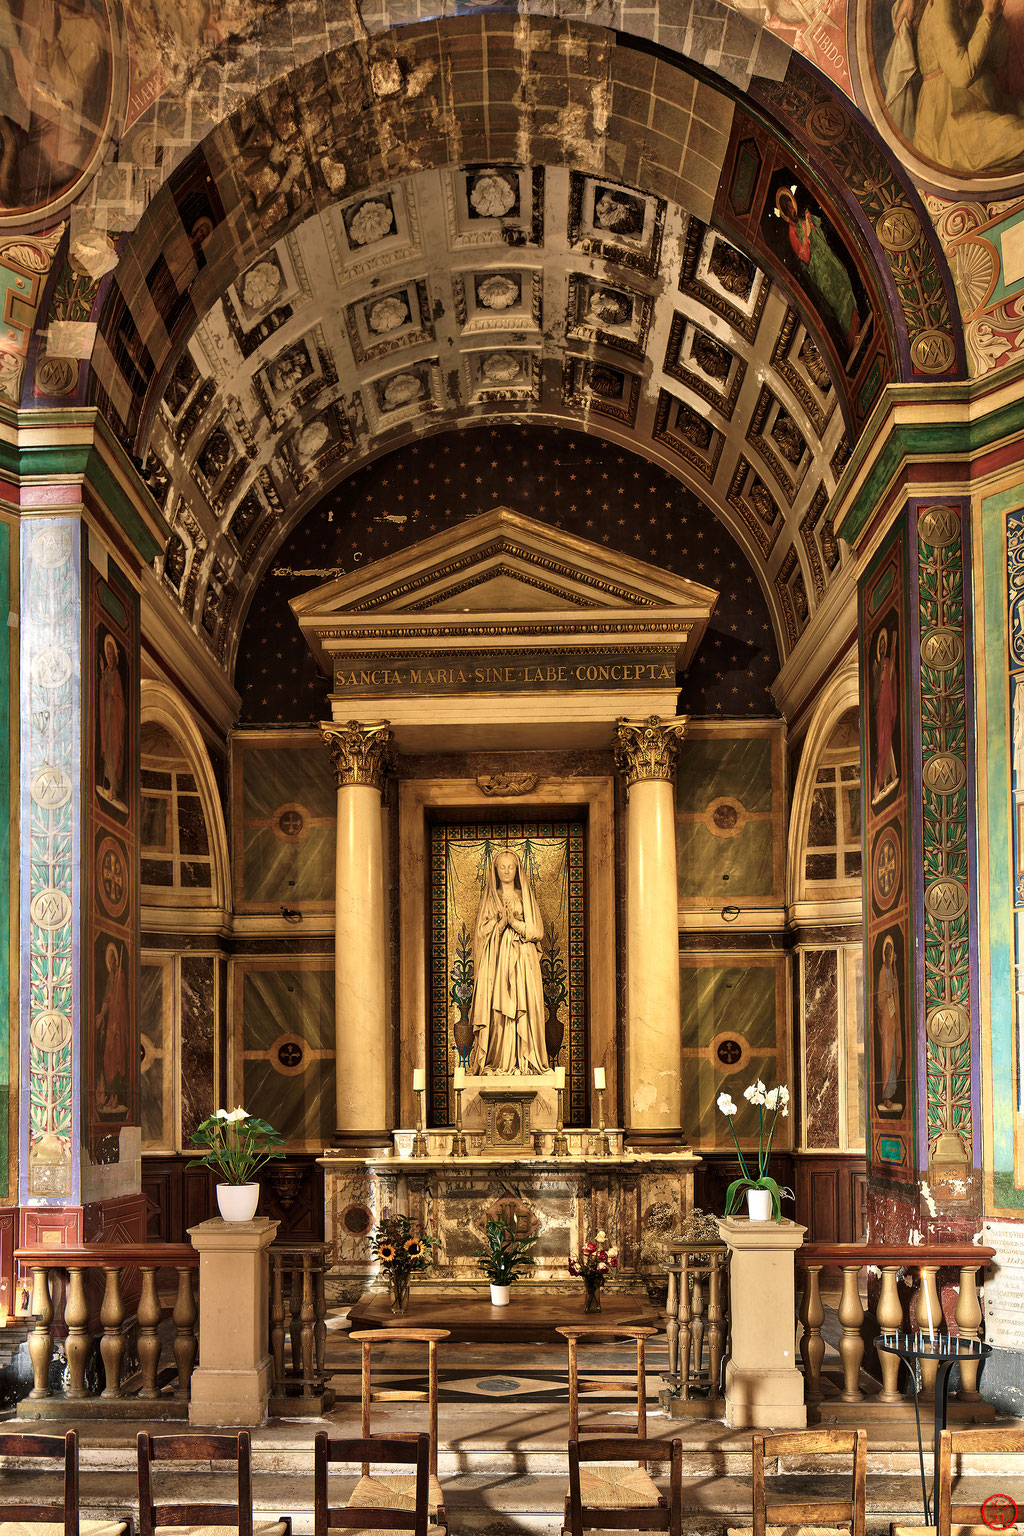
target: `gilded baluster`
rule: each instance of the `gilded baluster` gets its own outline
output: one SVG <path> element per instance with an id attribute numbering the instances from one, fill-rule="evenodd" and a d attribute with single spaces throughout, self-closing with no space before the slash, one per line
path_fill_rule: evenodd
<path id="1" fill-rule="evenodd" d="M 151 1400 L 159 1397 L 158 1374 L 161 1345 L 158 1331 L 161 1313 L 156 1281 L 156 1268 L 151 1265 L 140 1265 L 141 1287 L 137 1316 L 139 1331 L 137 1346 L 142 1378 L 142 1385 L 137 1395 L 140 1399 Z"/>
<path id="2" fill-rule="evenodd" d="M 689 1263 L 690 1255 L 684 1252 L 681 1256 L 681 1270 L 679 1282 L 679 1351 L 678 1360 L 679 1382 L 679 1397 L 684 1401 L 690 1399 L 690 1365 L 692 1342 L 691 1311 L 691 1301 Z"/>
<path id="3" fill-rule="evenodd" d="M 283 1395 L 285 1388 L 284 1346 L 284 1327 L 285 1309 L 283 1293 L 283 1255 L 271 1249 L 271 1331 L 270 1336 L 274 1383 L 274 1395 L 279 1396 Z"/>
<path id="4" fill-rule="evenodd" d="M 27 1342 L 29 1354 L 33 1369 L 34 1384 L 29 1396 L 33 1399 L 50 1398 L 52 1394 L 49 1385 L 49 1372 L 53 1354 L 51 1331 L 54 1309 L 48 1267 L 32 1265 L 33 1287 L 31 1310 L 36 1325 Z"/>
<path id="5" fill-rule="evenodd" d="M 85 1381 L 85 1373 L 91 1342 L 87 1327 L 88 1317 L 88 1307 L 85 1290 L 85 1271 L 80 1267 L 70 1269 L 68 1293 L 65 1305 L 65 1322 L 68 1328 L 68 1336 L 65 1342 L 65 1351 L 68 1367 L 68 1384 L 65 1395 L 69 1399 L 78 1399 L 89 1396 Z"/>
<path id="6" fill-rule="evenodd" d="M 173 1348 L 177 1369 L 177 1383 L 174 1395 L 178 1401 L 187 1401 L 190 1397 L 190 1385 L 198 1350 L 196 1327 L 198 1312 L 193 1290 L 192 1267 L 186 1265 L 177 1267 L 178 1285 L 173 1315 L 175 1334 Z"/>
<path id="7" fill-rule="evenodd" d="M 293 1375 L 298 1375 L 301 1369 L 302 1351 L 301 1322 L 301 1272 L 296 1263 L 294 1252 L 287 1260 L 290 1268 L 289 1279 L 289 1312 L 290 1366 Z"/>
<path id="8" fill-rule="evenodd" d="M 838 1314 L 843 1331 L 838 1347 L 844 1370 L 844 1389 L 841 1395 L 843 1401 L 854 1402 L 862 1400 L 864 1395 L 859 1384 L 860 1372 L 864 1354 L 864 1345 L 861 1329 L 864 1317 L 864 1312 L 860 1297 L 859 1282 L 860 1264 L 842 1265 L 843 1285 Z"/>
<path id="9" fill-rule="evenodd" d="M 978 1293 L 977 1282 L 978 1265 L 960 1266 L 960 1282 L 958 1299 L 954 1315 L 960 1337 L 974 1340 L 979 1339 L 982 1314 Z M 977 1387 L 980 1359 L 960 1361 L 960 1376 L 959 1399 L 965 1401 L 977 1401 L 980 1397 Z"/>
<path id="10" fill-rule="evenodd" d="M 807 1265 L 799 1314 L 802 1327 L 800 1351 L 804 1369 L 805 1385 L 805 1400 L 811 1406 L 822 1401 L 821 1378 L 821 1367 L 826 1347 L 821 1332 L 824 1314 L 820 1291 L 821 1265 Z"/>
<path id="11" fill-rule="evenodd" d="M 120 1267 L 116 1265 L 104 1265 L 105 1285 L 100 1315 L 103 1333 L 100 1343 L 100 1352 L 104 1367 L 105 1385 L 101 1394 L 102 1398 L 120 1398 L 124 1395 L 121 1386 L 121 1372 L 125 1348 L 122 1330 L 125 1314 L 125 1310 L 120 1287 Z"/>
<path id="12" fill-rule="evenodd" d="M 923 1333 L 942 1331 L 943 1322 L 936 1280 L 938 1265 L 922 1263 L 919 1267 L 920 1285 L 917 1295 L 915 1310 L 915 1327 Z M 937 1360 L 920 1360 L 922 1394 L 933 1396 L 937 1369 Z"/>
<path id="13" fill-rule="evenodd" d="M 312 1253 L 304 1252 L 302 1256 L 302 1292 L 300 1316 L 301 1330 L 302 1391 L 302 1397 L 312 1397 L 314 1393 L 313 1366 L 314 1352 L 314 1333 L 315 1311 L 313 1299 Z"/>
<path id="14" fill-rule="evenodd" d="M 903 1308 L 898 1285 L 900 1266 L 884 1263 L 881 1267 L 881 1282 L 878 1300 L 875 1311 L 876 1320 L 881 1334 L 892 1334 L 901 1331 L 904 1325 Z M 900 1367 L 899 1356 L 877 1349 L 881 1375 L 882 1387 L 877 1399 L 879 1403 L 897 1403 L 903 1401 L 898 1386 Z"/>
<path id="15" fill-rule="evenodd" d="M 667 1380 L 676 1385 L 678 1380 L 678 1341 L 679 1331 L 678 1308 L 678 1274 L 677 1267 L 670 1265 L 668 1269 L 668 1296 L 666 1306 L 668 1317 L 666 1326 L 668 1361 Z"/>
<path id="16" fill-rule="evenodd" d="M 723 1267 L 724 1255 L 712 1253 L 709 1280 L 708 1329 L 709 1379 L 711 1397 L 717 1397 L 721 1389 L 721 1370 L 725 1339 L 725 1321 L 723 1288 L 724 1276 Z"/>

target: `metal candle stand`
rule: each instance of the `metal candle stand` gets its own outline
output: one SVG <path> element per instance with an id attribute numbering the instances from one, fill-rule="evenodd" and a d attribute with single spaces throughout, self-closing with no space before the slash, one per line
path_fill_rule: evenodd
<path id="1" fill-rule="evenodd" d="M 412 1145 L 412 1157 L 425 1157 L 427 1153 L 427 1143 L 423 1134 L 424 1120 L 424 1101 L 425 1089 L 415 1089 L 417 1105 L 417 1126 Z"/>
<path id="2" fill-rule="evenodd" d="M 954 1363 L 984 1360 L 992 1351 L 992 1347 L 977 1339 L 918 1331 L 882 1334 L 876 1343 L 878 1349 L 898 1356 L 907 1367 L 913 1382 L 922 1493 L 926 1526 L 931 1524 L 939 1459 L 940 1436 L 946 1425 L 949 1374 Z M 920 1380 L 919 1365 L 923 1361 L 936 1361 L 934 1393 L 934 1426 L 932 1496 L 929 1500 L 925 1475 L 923 1444 L 919 1405 Z"/>
<path id="3" fill-rule="evenodd" d="M 458 1088 L 454 1090 L 456 1102 L 456 1110 L 455 1133 L 452 1144 L 452 1157 L 467 1157 L 467 1144 L 462 1125 L 462 1089 Z"/>
<path id="4" fill-rule="evenodd" d="M 557 1097 L 557 1121 L 556 1128 L 552 1143 L 552 1155 L 558 1157 L 568 1156 L 568 1143 L 564 1133 L 563 1110 L 563 1088 L 556 1089 Z"/>
<path id="5" fill-rule="evenodd" d="M 599 1130 L 597 1150 L 599 1156 L 611 1156 L 611 1144 L 605 1128 L 604 1101 L 605 1088 L 596 1088 L 599 1108 Z"/>

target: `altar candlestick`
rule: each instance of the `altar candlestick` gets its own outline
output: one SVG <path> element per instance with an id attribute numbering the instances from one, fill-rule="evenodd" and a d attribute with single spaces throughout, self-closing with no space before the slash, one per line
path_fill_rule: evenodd
<path id="1" fill-rule="evenodd" d="M 604 1090 L 606 1086 L 606 1073 L 603 1067 L 599 1066 L 594 1068 L 594 1085 L 596 1090 Z"/>
<path id="2" fill-rule="evenodd" d="M 464 1088 L 465 1076 L 464 1069 L 456 1067 L 453 1074 L 453 1084 L 456 1102 L 456 1126 L 452 1144 L 452 1157 L 465 1157 L 467 1153 L 467 1145 L 462 1124 L 462 1093 Z"/>
<path id="3" fill-rule="evenodd" d="M 557 1100 L 557 1117 L 556 1128 L 552 1143 L 552 1155 L 556 1157 L 563 1157 L 568 1155 L 568 1144 L 564 1132 L 563 1107 L 563 1098 L 565 1083 L 565 1068 L 557 1065 L 554 1069 L 554 1075 Z"/>
<path id="4" fill-rule="evenodd" d="M 423 1134 L 424 1120 L 425 1070 L 421 1068 L 416 1068 L 413 1074 L 413 1087 L 416 1098 L 417 1108 L 417 1126 L 412 1148 L 412 1156 L 417 1157 L 427 1156 L 427 1144 Z"/>
<path id="5" fill-rule="evenodd" d="M 425 1070 L 422 1068 L 416 1068 L 413 1072 L 413 1088 L 414 1092 L 419 1092 L 425 1090 L 426 1083 L 425 1080 Z"/>
<path id="6" fill-rule="evenodd" d="M 605 1080 L 605 1069 L 597 1066 L 594 1070 L 595 1088 L 597 1093 L 599 1109 L 599 1122 L 598 1155 L 603 1156 L 611 1156 L 611 1145 L 605 1129 L 604 1104 Z"/>

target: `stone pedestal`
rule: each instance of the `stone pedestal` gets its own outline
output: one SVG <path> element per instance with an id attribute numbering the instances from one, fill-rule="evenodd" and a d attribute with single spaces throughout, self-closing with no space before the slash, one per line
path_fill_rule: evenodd
<path id="1" fill-rule="evenodd" d="M 730 1303 L 732 1354 L 726 1369 L 726 1422 L 730 1427 L 793 1428 L 807 1425 L 803 1375 L 796 1365 L 795 1252 L 801 1245 L 807 1228 L 790 1221 L 753 1222 L 744 1216 L 718 1219 L 720 1234 L 729 1247 Z"/>
<path id="2" fill-rule="evenodd" d="M 269 1348 L 269 1249 L 280 1223 L 262 1217 L 250 1222 L 226 1222 L 216 1217 L 188 1230 L 190 1239 L 200 1255 L 199 1290 L 200 1365 L 192 1376 L 189 1423 L 202 1426 L 251 1427 L 267 1423 L 272 1370 Z"/>

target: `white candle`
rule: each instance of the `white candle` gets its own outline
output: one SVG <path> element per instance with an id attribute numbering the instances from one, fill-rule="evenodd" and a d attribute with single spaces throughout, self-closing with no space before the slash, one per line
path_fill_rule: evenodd
<path id="1" fill-rule="evenodd" d="M 413 1087 L 415 1093 L 425 1089 L 425 1070 L 421 1068 L 415 1068 L 413 1074 Z"/>
<path id="2" fill-rule="evenodd" d="M 465 1083 L 465 1069 L 460 1066 L 455 1066 L 453 1073 L 453 1089 L 458 1090 L 464 1089 Z"/>
<path id="3" fill-rule="evenodd" d="M 564 1090 L 565 1084 L 565 1070 L 564 1066 L 556 1066 L 554 1070 L 555 1082 L 556 1089 L 560 1090 Z"/>
<path id="4" fill-rule="evenodd" d="M 595 1089 L 605 1089 L 606 1085 L 606 1076 L 604 1067 L 599 1066 L 594 1068 L 594 1083 Z"/>

